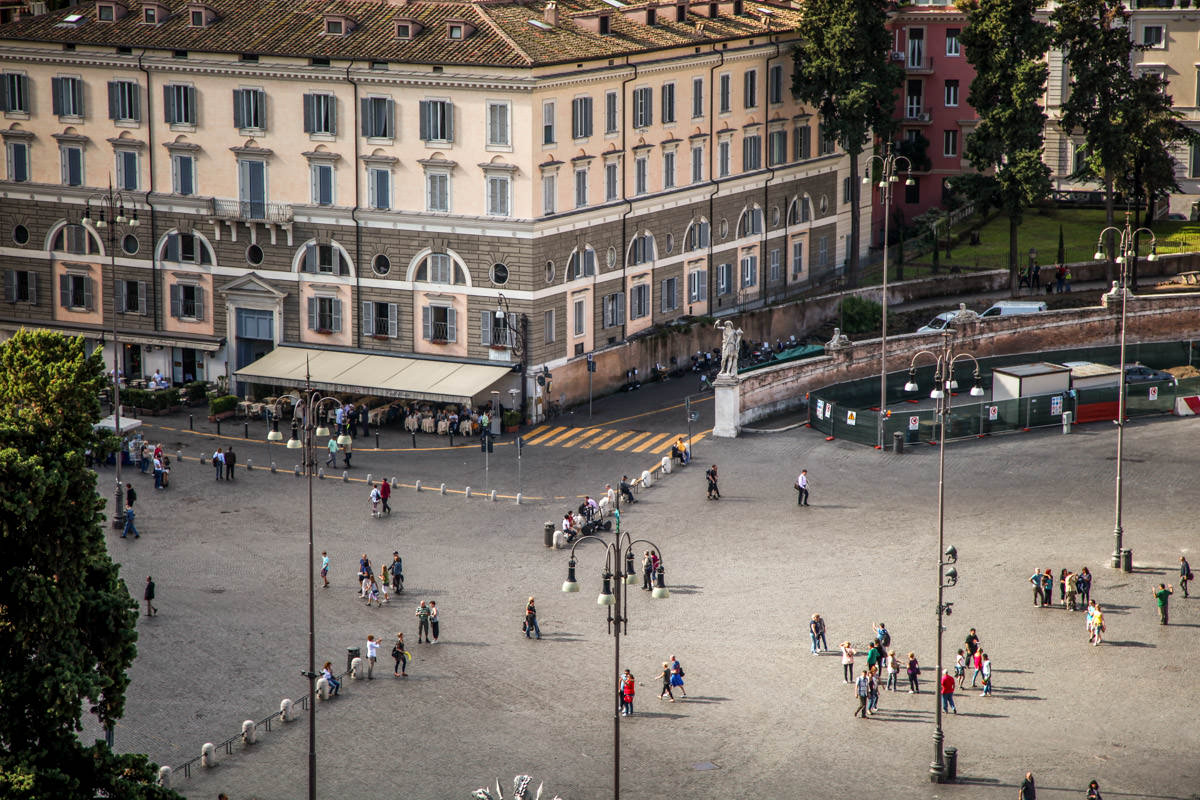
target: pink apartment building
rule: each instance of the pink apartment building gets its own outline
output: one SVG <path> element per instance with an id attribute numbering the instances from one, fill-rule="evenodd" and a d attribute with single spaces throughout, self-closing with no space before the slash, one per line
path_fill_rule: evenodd
<path id="1" fill-rule="evenodd" d="M 964 139 L 978 118 L 966 100 L 974 72 L 967 60 L 959 41 L 959 34 L 965 25 L 965 15 L 953 5 L 939 0 L 938 4 L 904 4 L 893 14 L 889 26 L 893 34 L 893 62 L 904 67 L 905 77 L 897 98 L 896 117 L 899 123 L 898 141 L 917 141 L 921 135 L 928 141 L 925 164 L 914 163 L 914 186 L 905 186 L 903 180 L 897 185 L 893 198 L 892 231 L 898 220 L 908 221 L 931 208 L 942 205 L 945 180 L 971 169 L 963 157 Z M 882 243 L 883 209 L 877 187 L 873 193 L 871 246 L 878 246 Z"/>

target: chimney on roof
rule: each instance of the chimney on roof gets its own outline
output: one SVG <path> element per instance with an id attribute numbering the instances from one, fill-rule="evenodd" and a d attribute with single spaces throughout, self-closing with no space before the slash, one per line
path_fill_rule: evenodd
<path id="1" fill-rule="evenodd" d="M 558 26 L 559 22 L 559 14 L 556 2 L 553 0 L 547 3 L 544 9 L 544 22 L 552 26 Z"/>

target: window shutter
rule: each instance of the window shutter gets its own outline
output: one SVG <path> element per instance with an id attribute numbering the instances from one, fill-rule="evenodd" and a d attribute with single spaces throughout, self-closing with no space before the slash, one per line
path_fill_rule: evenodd
<path id="1" fill-rule="evenodd" d="M 178 263 L 181 259 L 181 253 L 179 233 L 172 233 L 167 235 L 166 250 L 166 260 Z"/>
<path id="2" fill-rule="evenodd" d="M 182 316 L 182 289 L 180 285 L 176 284 L 172 284 L 169 288 L 170 300 L 170 317 L 179 318 Z"/>
<path id="3" fill-rule="evenodd" d="M 107 83 L 108 93 L 108 118 L 114 120 L 119 119 L 120 91 L 121 86 L 119 82 L 115 81 L 111 81 Z"/>
<path id="4" fill-rule="evenodd" d="M 492 312 L 485 310 L 481 312 L 481 344 L 487 346 L 492 344 Z"/>
<path id="5" fill-rule="evenodd" d="M 137 282 L 138 304 L 138 313 L 144 315 L 148 313 L 147 283 L 143 281 Z"/>
<path id="6" fill-rule="evenodd" d="M 204 300 L 204 289 L 200 287 L 194 287 L 194 317 L 199 320 L 206 319 Z"/>
<path id="7" fill-rule="evenodd" d="M 140 107 L 140 85 L 135 83 L 130 85 L 130 115 L 132 120 L 141 122 Z"/>
<path id="8" fill-rule="evenodd" d="M 452 102 L 446 102 L 444 105 L 445 118 L 444 123 L 444 132 L 445 140 L 449 142 L 454 142 L 454 107 Z"/>
<path id="9" fill-rule="evenodd" d="M 127 295 L 127 291 L 128 285 L 126 281 L 118 281 L 114 298 L 115 313 L 124 313 L 127 309 L 128 302 Z"/>
<path id="10" fill-rule="evenodd" d="M 57 116 L 63 116 L 63 78 L 56 77 L 52 79 L 52 113 Z"/>
<path id="11" fill-rule="evenodd" d="M 72 101 L 72 110 L 75 115 L 83 117 L 85 110 L 83 106 L 82 89 L 82 81 L 77 79 L 72 79 L 67 82 L 67 87 L 70 92 Z"/>
<path id="12" fill-rule="evenodd" d="M 361 124 L 361 133 L 364 137 L 372 134 L 372 116 L 371 112 L 372 106 L 371 102 L 369 98 L 363 98 L 360 102 Z"/>
<path id="13" fill-rule="evenodd" d="M 164 119 L 167 124 L 174 123 L 176 120 L 175 94 L 171 85 L 163 86 Z"/>
<path id="14" fill-rule="evenodd" d="M 89 311 L 94 310 L 92 284 L 92 278 L 83 277 L 84 303 L 84 308 Z"/>
<path id="15" fill-rule="evenodd" d="M 268 126 L 267 120 L 268 108 L 268 102 L 266 93 L 262 90 L 252 90 L 252 95 L 254 99 L 257 112 L 257 119 L 253 120 L 254 124 L 262 130 L 266 130 Z"/>
<path id="16" fill-rule="evenodd" d="M 314 273 L 319 272 L 319 258 L 317 245 L 312 244 L 308 244 L 305 248 L 304 264 L 303 268 L 305 272 Z"/>
<path id="17" fill-rule="evenodd" d="M 447 311 L 447 342 L 453 343 L 457 341 L 456 336 L 456 310 L 450 307 Z"/>
<path id="18" fill-rule="evenodd" d="M 17 298 L 17 276 L 15 270 L 7 270 L 5 274 L 5 283 L 6 299 L 10 302 L 16 302 Z"/>
<path id="19" fill-rule="evenodd" d="M 303 131 L 306 133 L 313 133 L 315 129 L 315 105 L 316 99 L 314 95 L 310 94 L 305 94 L 302 99 L 303 117 Z"/>
<path id="20" fill-rule="evenodd" d="M 5 74 L 0 74 L 0 111 L 7 112 L 15 110 L 13 106 L 15 102 L 15 98 L 11 98 L 9 94 L 9 84 L 10 80 L 18 80 L 20 76 Z"/>
<path id="21" fill-rule="evenodd" d="M 318 311 L 318 299 L 314 296 L 310 296 L 307 300 L 307 328 L 310 330 L 317 330 L 319 326 Z"/>
<path id="22" fill-rule="evenodd" d="M 240 89 L 233 90 L 233 116 L 235 128 L 242 129 L 247 127 L 246 118 L 247 91 Z"/>
<path id="23" fill-rule="evenodd" d="M 617 294 L 617 311 L 615 324 L 623 324 L 625 317 L 625 297 L 624 293 Z"/>
<path id="24" fill-rule="evenodd" d="M 60 276 L 60 305 L 64 308 L 71 308 L 71 283 L 70 276 L 64 274 Z"/>
<path id="25" fill-rule="evenodd" d="M 28 281 L 29 303 L 32 305 L 37 305 L 37 287 L 38 277 L 37 273 L 31 271 L 28 274 Z"/>
<path id="26" fill-rule="evenodd" d="M 423 141 L 427 141 L 431 138 L 430 133 L 430 117 L 431 105 L 430 101 L 423 100 L 419 102 L 419 138 Z"/>
<path id="27" fill-rule="evenodd" d="M 383 134 L 385 138 L 393 138 L 395 129 L 395 105 L 394 100 L 388 98 L 385 103 L 385 130 Z"/>
<path id="28" fill-rule="evenodd" d="M 332 135 L 337 133 L 336 116 L 337 118 L 337 98 L 331 95 L 325 97 L 324 105 L 328 119 L 328 133 Z"/>
<path id="29" fill-rule="evenodd" d="M 515 346 L 517 337 L 519 334 L 517 315 L 515 312 L 510 312 L 507 316 L 507 327 L 505 332 L 506 344 L 510 348 Z"/>
<path id="30" fill-rule="evenodd" d="M 187 124 L 196 124 L 198 121 L 198 116 L 196 100 L 196 89 L 192 86 L 185 86 L 184 91 L 185 103 L 184 108 L 180 110 L 182 115 L 180 122 Z"/>
<path id="31" fill-rule="evenodd" d="M 335 248 L 333 256 L 337 261 L 340 276 L 350 276 L 350 267 L 348 259 L 339 251 Z"/>
<path id="32" fill-rule="evenodd" d="M 398 304 L 394 303 L 387 303 L 388 315 L 388 336 L 395 339 L 398 335 Z"/>
<path id="33" fill-rule="evenodd" d="M 424 340 L 429 341 L 433 338 L 431 306 L 422 306 L 422 335 Z"/>
<path id="34" fill-rule="evenodd" d="M 332 331 L 336 333 L 340 333 L 342 329 L 342 314 L 341 312 L 342 302 L 339 298 L 331 300 L 332 320 Z"/>
<path id="35" fill-rule="evenodd" d="M 374 335 L 376 332 L 375 328 L 374 311 L 375 303 L 365 300 L 362 304 L 362 325 L 363 333 L 367 335 Z"/>

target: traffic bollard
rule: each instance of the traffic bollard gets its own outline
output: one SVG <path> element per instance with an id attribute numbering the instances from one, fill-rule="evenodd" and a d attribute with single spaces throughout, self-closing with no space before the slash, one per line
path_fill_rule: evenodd
<path id="1" fill-rule="evenodd" d="M 415 431 L 411 432 L 412 438 L 412 448 L 415 449 L 417 445 L 416 444 L 416 436 Z"/>
<path id="2" fill-rule="evenodd" d="M 189 431 L 194 431 L 194 415 L 189 414 Z"/>
<path id="3" fill-rule="evenodd" d="M 249 439 L 248 422 L 244 422 L 244 439 Z"/>

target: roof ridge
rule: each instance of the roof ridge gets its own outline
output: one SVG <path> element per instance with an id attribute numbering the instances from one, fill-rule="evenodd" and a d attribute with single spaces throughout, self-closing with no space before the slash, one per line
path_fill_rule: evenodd
<path id="1" fill-rule="evenodd" d="M 477 3 L 470 3 L 471 8 L 492 31 L 501 38 L 524 60 L 526 64 L 532 66 L 534 61 L 531 55 L 510 36 L 488 15 L 483 12 L 485 5 Z"/>

